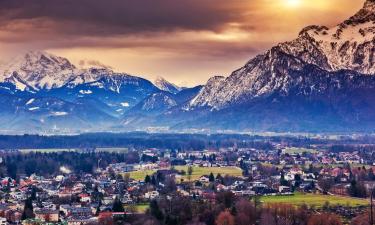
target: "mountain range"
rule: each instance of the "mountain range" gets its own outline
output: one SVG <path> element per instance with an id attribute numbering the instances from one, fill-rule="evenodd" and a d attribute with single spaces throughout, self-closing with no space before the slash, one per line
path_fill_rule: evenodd
<path id="1" fill-rule="evenodd" d="M 341 132 L 373 132 L 375 125 L 375 0 L 367 0 L 362 9 L 352 17 L 332 28 L 321 26 L 308 26 L 301 31 L 296 39 L 275 46 L 250 60 L 242 67 L 226 77 L 214 76 L 204 85 L 191 88 L 179 87 L 160 77 L 154 82 L 124 73 L 118 73 L 106 68 L 79 69 L 67 59 L 44 52 L 30 52 L 11 61 L 11 64 L 0 66 L 0 129 L 4 132 L 74 132 L 148 130 L 195 130 L 276 131 Z"/>

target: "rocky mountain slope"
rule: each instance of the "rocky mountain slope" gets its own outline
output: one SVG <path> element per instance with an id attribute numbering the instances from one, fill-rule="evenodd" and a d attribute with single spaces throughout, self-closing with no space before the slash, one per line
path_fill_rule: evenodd
<path id="1" fill-rule="evenodd" d="M 360 11 L 352 17 L 333 28 L 329 28 L 322 26 L 310 26 L 302 30 L 297 39 L 280 44 L 250 60 L 245 66 L 235 71 L 228 78 L 216 77 L 211 79 L 195 98 L 181 109 L 185 111 L 192 112 L 201 111 L 203 116 L 197 119 L 193 119 L 186 123 L 182 122 L 179 126 L 196 127 L 214 127 L 218 129 L 293 130 L 360 130 L 373 129 L 374 122 L 371 118 L 375 111 L 375 105 L 373 100 L 375 65 L 375 0 L 368 0 Z"/>
<path id="2" fill-rule="evenodd" d="M 300 70 L 307 64 L 315 65 L 320 68 L 329 72 L 344 70 L 352 70 L 364 75 L 373 75 L 375 72 L 375 61 L 374 57 L 375 51 L 375 1 L 368 0 L 360 11 L 354 16 L 335 27 L 330 29 L 323 26 L 309 26 L 301 31 L 298 38 L 292 41 L 279 44 L 263 54 L 260 55 L 249 61 L 245 66 L 234 72 L 226 79 L 215 85 L 208 84 L 196 98 L 191 101 L 190 105 L 192 108 L 206 106 L 216 109 L 224 108 L 234 103 L 237 103 L 251 99 L 269 95 L 280 90 L 284 92 L 288 92 L 288 88 L 291 81 L 287 69 Z"/>
<path id="3" fill-rule="evenodd" d="M 321 26 L 310 26 L 303 29 L 295 40 L 279 44 L 252 59 L 228 77 L 215 76 L 210 79 L 205 86 L 183 89 L 159 77 L 153 84 L 147 80 L 124 73 L 117 73 L 107 68 L 79 69 L 66 59 L 43 52 L 31 52 L 14 60 L 9 65 L 0 67 L 0 131 L 45 132 L 53 130 L 70 132 L 142 130 L 156 128 L 177 130 L 196 129 L 226 130 L 287 131 L 303 131 L 374 132 L 375 125 L 375 0 L 367 0 L 362 9 L 352 17 L 332 28 Z"/>
<path id="4" fill-rule="evenodd" d="M 29 52 L 24 55 L 12 60 L 10 64 L 1 67 L 0 76 L 0 99 L 5 102 L 0 108 L 4 112 L 0 116 L 0 121 L 6 121 L 1 125 L 0 129 L 8 131 L 16 130 L 43 131 L 54 129 L 59 130 L 76 131 L 85 130 L 90 131 L 99 128 L 107 129 L 114 125 L 118 119 L 125 112 L 137 104 L 149 95 L 160 90 L 149 81 L 145 79 L 123 73 L 117 73 L 105 68 L 78 69 L 66 59 L 44 52 Z"/>
<path id="5" fill-rule="evenodd" d="M 182 90 L 184 88 L 179 87 L 176 85 L 168 81 L 161 77 L 159 77 L 154 81 L 154 85 L 160 89 L 161 90 L 175 94 Z"/>

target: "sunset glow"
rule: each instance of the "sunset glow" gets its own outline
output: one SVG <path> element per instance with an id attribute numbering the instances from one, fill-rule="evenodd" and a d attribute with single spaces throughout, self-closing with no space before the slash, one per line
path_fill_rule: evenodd
<path id="1" fill-rule="evenodd" d="M 15 1 L 7 0 L 0 3 L 0 63 L 8 60 L 28 50 L 45 50 L 67 57 L 76 64 L 82 60 L 97 61 L 119 71 L 137 74 L 150 79 L 162 76 L 178 84 L 192 85 L 205 83 L 209 77 L 216 74 L 227 75 L 255 55 L 280 42 L 293 39 L 303 27 L 313 24 L 332 26 L 349 17 L 363 5 L 363 1 L 341 0 L 328 1 L 324 0 L 309 1 L 301 0 L 262 0 L 246 1 L 238 0 L 230 1 L 218 0 L 214 4 L 207 0 L 196 0 L 179 2 L 168 0 L 163 4 L 155 5 L 152 0 L 135 1 L 127 0 L 120 4 L 115 0 L 105 2 L 81 0 L 82 4 L 73 1 L 76 7 L 72 10 L 64 5 L 46 3 L 45 8 L 30 1 Z M 89 3 L 92 10 L 86 10 Z M 343 7 L 337 8 L 338 3 Z"/>
<path id="2" fill-rule="evenodd" d="M 286 3 L 288 7 L 297 7 L 301 5 L 301 0 L 286 0 Z"/>

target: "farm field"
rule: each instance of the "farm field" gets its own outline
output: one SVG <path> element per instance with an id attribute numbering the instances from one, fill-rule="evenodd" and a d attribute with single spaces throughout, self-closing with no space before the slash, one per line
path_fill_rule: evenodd
<path id="1" fill-rule="evenodd" d="M 140 204 L 130 205 L 124 205 L 124 208 L 128 210 L 134 210 L 133 212 L 141 214 L 145 213 L 149 208 L 149 204 L 147 203 L 138 203 Z"/>
<path id="2" fill-rule="evenodd" d="M 193 171 L 192 173 L 191 180 L 198 180 L 201 176 L 205 175 L 209 175 L 212 172 L 215 176 L 220 173 L 223 176 L 227 175 L 234 176 L 242 176 L 242 171 L 240 168 L 236 167 L 193 167 Z M 184 170 L 186 173 L 186 175 L 182 176 L 182 179 L 187 180 L 188 176 L 187 174 L 188 170 L 188 166 L 176 166 L 175 169 L 178 170 Z"/>
<path id="3" fill-rule="evenodd" d="M 52 149 L 21 149 L 20 152 L 25 153 L 33 153 L 31 152 L 38 153 L 36 152 L 41 153 L 48 153 L 65 152 L 73 152 L 78 150 L 73 148 L 71 149 L 64 149 L 54 148 Z"/>
<path id="4" fill-rule="evenodd" d="M 313 154 L 318 152 L 318 150 L 314 149 L 300 148 L 290 147 L 292 148 L 287 148 L 285 149 L 285 153 L 292 154 L 296 154 L 309 153 L 313 153 Z"/>
<path id="5" fill-rule="evenodd" d="M 205 175 L 209 175 L 212 172 L 215 176 L 220 173 L 223 176 L 227 175 L 234 176 L 242 176 L 242 171 L 240 168 L 236 167 L 193 167 L 193 172 L 191 178 L 191 180 L 198 180 L 201 176 Z M 144 180 L 144 179 L 147 175 L 151 175 L 157 171 L 155 170 L 145 170 L 143 171 L 137 171 L 131 172 L 129 173 L 130 177 L 131 178 L 137 180 Z M 188 170 L 188 166 L 176 166 L 175 169 L 181 171 L 181 170 L 185 171 L 186 175 L 181 176 L 181 179 L 187 180 L 188 178 L 187 172 Z"/>
<path id="6" fill-rule="evenodd" d="M 139 213 L 144 213 L 148 210 L 146 209 L 149 209 L 149 204 L 137 204 L 136 207 L 136 211 Z"/>
<path id="7" fill-rule="evenodd" d="M 111 152 L 122 153 L 126 153 L 128 152 L 128 148 L 96 148 L 96 151 L 103 152 Z"/>
<path id="8" fill-rule="evenodd" d="M 134 179 L 135 180 L 143 181 L 147 175 L 151 175 L 157 171 L 155 170 L 143 170 L 139 171 L 135 171 L 131 172 L 128 173 L 130 178 Z"/>
<path id="9" fill-rule="evenodd" d="M 260 198 L 261 202 L 265 204 L 270 203 L 279 203 L 290 204 L 298 206 L 305 204 L 309 206 L 313 206 L 319 208 L 323 207 L 328 201 L 331 206 L 338 205 L 349 206 L 351 207 L 366 206 L 369 204 L 369 200 L 340 196 L 335 196 L 315 194 L 310 194 L 296 193 L 291 196 L 264 196 Z"/>

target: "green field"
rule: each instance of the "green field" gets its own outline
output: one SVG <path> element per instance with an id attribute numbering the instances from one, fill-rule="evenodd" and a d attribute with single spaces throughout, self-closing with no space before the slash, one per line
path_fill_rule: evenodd
<path id="1" fill-rule="evenodd" d="M 144 180 L 147 175 L 151 175 L 157 171 L 155 170 L 143 170 L 141 171 L 134 171 L 129 173 L 130 177 L 131 178 L 135 180 L 139 180 L 140 181 Z"/>
<path id="2" fill-rule="evenodd" d="M 261 202 L 265 204 L 272 203 L 292 204 L 293 205 L 300 206 L 304 204 L 320 208 L 327 202 L 332 206 L 337 205 L 354 207 L 363 206 L 367 206 L 369 203 L 369 201 L 364 199 L 359 199 L 347 197 L 339 196 L 335 196 L 315 194 L 310 194 L 296 193 L 291 196 L 264 196 L 260 198 Z"/>
<path id="3" fill-rule="evenodd" d="M 193 172 L 191 178 L 191 180 L 198 180 L 201 176 L 205 175 L 209 175 L 212 172 L 215 176 L 219 173 L 223 176 L 227 175 L 234 176 L 242 176 L 242 171 L 240 168 L 234 167 L 193 167 Z M 151 175 L 157 171 L 155 170 L 144 170 L 142 171 L 138 171 L 130 172 L 130 178 L 137 180 L 144 180 L 144 179 L 147 175 Z M 188 166 L 176 166 L 175 169 L 180 171 L 183 170 L 185 171 L 186 175 L 182 176 L 182 179 L 187 180 L 188 180 L 188 174 L 187 176 Z"/>
<path id="4" fill-rule="evenodd" d="M 311 153 L 313 154 L 318 153 L 318 150 L 314 149 L 301 148 L 291 147 L 292 148 L 287 148 L 285 149 L 285 153 L 292 154 L 296 154 Z"/>
<path id="5" fill-rule="evenodd" d="M 144 213 L 149 209 L 149 204 L 147 203 L 138 203 L 140 204 L 130 205 L 124 205 L 124 208 L 128 210 L 130 210 L 134 212 L 143 214 Z"/>
<path id="6" fill-rule="evenodd" d="M 192 173 L 191 180 L 198 180 L 201 176 L 205 175 L 209 175 L 212 172 L 215 176 L 220 173 L 223 176 L 227 175 L 234 176 L 242 176 L 242 171 L 240 168 L 236 167 L 193 167 L 193 171 Z M 182 176 L 182 179 L 187 180 L 188 178 L 187 172 L 188 170 L 188 166 L 176 166 L 175 169 L 178 170 L 184 170 L 186 173 L 186 175 Z"/>
<path id="7" fill-rule="evenodd" d="M 136 207 L 136 211 L 139 213 L 144 213 L 148 210 L 146 209 L 149 209 L 149 204 L 137 204 Z"/>

